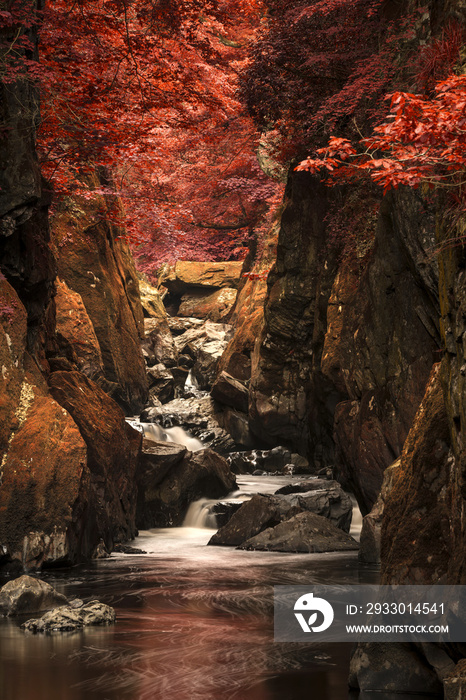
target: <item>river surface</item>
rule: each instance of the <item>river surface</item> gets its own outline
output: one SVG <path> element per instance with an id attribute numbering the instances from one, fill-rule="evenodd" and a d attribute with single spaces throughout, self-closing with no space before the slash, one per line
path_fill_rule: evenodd
<path id="1" fill-rule="evenodd" d="M 8 700 L 341 700 L 347 697 L 347 676 L 351 644 L 278 644 L 273 641 L 272 586 L 276 584 L 345 583 L 375 583 L 379 579 L 377 570 L 357 565 L 357 553 L 293 554 L 239 551 L 232 548 L 205 546 L 215 530 L 203 528 L 184 527 L 171 529 L 144 531 L 132 544 L 146 551 L 144 555 L 113 554 L 110 558 L 60 572 L 47 573 L 42 576 L 69 597 L 96 598 L 116 608 L 117 625 L 105 628 L 89 628 L 82 632 L 47 636 L 25 636 L 16 621 L 0 620 L 0 699 Z M 271 491 L 290 481 L 290 477 L 237 477 L 244 493 Z"/>

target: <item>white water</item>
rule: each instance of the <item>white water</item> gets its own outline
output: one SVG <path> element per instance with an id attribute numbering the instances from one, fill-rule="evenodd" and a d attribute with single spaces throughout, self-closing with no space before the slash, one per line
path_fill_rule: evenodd
<path id="1" fill-rule="evenodd" d="M 192 452 L 200 450 L 204 447 L 201 441 L 196 438 L 179 426 L 163 428 L 156 423 L 141 423 L 137 418 L 127 419 L 127 421 L 131 426 L 143 434 L 146 439 L 157 441 L 165 441 L 183 445 Z"/>

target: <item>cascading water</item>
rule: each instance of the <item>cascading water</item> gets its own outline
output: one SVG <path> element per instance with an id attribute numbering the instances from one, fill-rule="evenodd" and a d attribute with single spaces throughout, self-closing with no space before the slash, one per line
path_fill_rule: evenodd
<path id="1" fill-rule="evenodd" d="M 179 426 L 163 428 L 156 423 L 142 423 L 136 418 L 131 418 L 126 421 L 134 428 L 143 433 L 144 437 L 150 440 L 172 442 L 178 444 L 183 445 L 193 452 L 203 449 L 203 445 L 201 441 L 196 438 Z"/>

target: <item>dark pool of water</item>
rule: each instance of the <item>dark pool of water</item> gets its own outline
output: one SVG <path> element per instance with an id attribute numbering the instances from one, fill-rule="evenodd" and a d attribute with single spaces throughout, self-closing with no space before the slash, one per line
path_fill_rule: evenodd
<path id="1" fill-rule="evenodd" d="M 377 582 L 377 571 L 358 567 L 356 554 L 296 555 L 237 551 L 230 548 L 204 546 L 213 531 L 189 528 L 143 532 L 134 544 L 148 551 L 147 555 L 119 555 L 62 573 L 47 574 L 46 579 L 70 597 L 96 598 L 117 608 L 117 625 L 107 628 L 92 628 L 79 633 L 49 636 L 25 636 L 14 621 L 0 620 L 0 696 L 1 700 L 250 700 L 340 700 L 347 697 L 347 679 L 350 644 L 278 644 L 273 641 L 271 597 L 273 584 L 346 583 Z"/>

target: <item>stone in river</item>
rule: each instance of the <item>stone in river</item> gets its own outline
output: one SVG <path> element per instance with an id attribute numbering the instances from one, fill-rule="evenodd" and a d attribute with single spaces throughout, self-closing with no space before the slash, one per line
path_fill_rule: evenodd
<path id="1" fill-rule="evenodd" d="M 352 537 L 338 528 L 326 518 L 309 512 L 302 512 L 289 519 L 273 527 L 267 529 L 240 545 L 240 549 L 309 553 L 316 552 L 345 551 L 358 549 L 359 545 Z"/>
<path id="2" fill-rule="evenodd" d="M 115 623 L 116 619 L 115 610 L 111 607 L 97 601 L 92 601 L 79 607 L 75 605 L 65 606 L 57 608 L 48 612 L 39 619 L 31 619 L 21 625 L 21 628 L 26 632 L 34 634 L 39 633 L 51 633 L 75 631 L 87 626 L 106 625 Z"/>
<path id="3" fill-rule="evenodd" d="M 50 609 L 58 605 L 62 605 L 67 602 L 66 597 L 57 591 L 50 585 L 42 580 L 25 575 L 8 582 L 0 589 L 0 615 L 5 616 L 9 616 L 34 613 Z"/>

